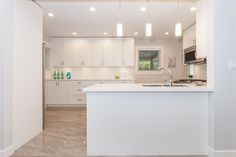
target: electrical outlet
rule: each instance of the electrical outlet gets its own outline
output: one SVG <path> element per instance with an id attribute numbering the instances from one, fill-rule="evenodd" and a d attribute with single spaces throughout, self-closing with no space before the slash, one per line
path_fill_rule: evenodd
<path id="1" fill-rule="evenodd" d="M 229 69 L 232 70 L 236 70 L 236 60 L 230 60 L 229 63 Z"/>

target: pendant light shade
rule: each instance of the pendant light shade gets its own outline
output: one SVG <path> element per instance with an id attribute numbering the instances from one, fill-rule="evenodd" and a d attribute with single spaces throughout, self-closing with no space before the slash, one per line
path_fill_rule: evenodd
<path id="1" fill-rule="evenodd" d="M 117 36 L 119 37 L 123 36 L 123 24 L 122 23 L 118 23 L 117 26 Z"/>
<path id="2" fill-rule="evenodd" d="M 119 11 L 118 16 L 117 31 L 117 35 L 118 37 L 122 37 L 123 35 L 123 31 L 122 16 L 122 11 L 121 4 L 121 0 L 118 0 L 119 4 Z"/>
<path id="3" fill-rule="evenodd" d="M 181 21 L 180 18 L 180 11 L 179 4 L 179 0 L 177 0 L 177 21 L 178 21 L 175 26 L 175 36 L 178 37 L 182 36 L 182 24 L 179 22 Z"/>
<path id="4" fill-rule="evenodd" d="M 180 23 L 176 23 L 175 28 L 175 36 L 178 37 L 182 36 L 182 24 Z"/>
<path id="5" fill-rule="evenodd" d="M 150 0 L 147 0 L 148 10 L 148 23 L 146 23 L 146 27 L 145 34 L 146 32 L 146 37 L 151 37 L 152 35 L 152 24 L 150 23 L 151 19 L 151 11 L 150 4 Z"/>
<path id="6" fill-rule="evenodd" d="M 152 36 L 152 24 L 151 23 L 147 23 L 146 26 L 146 36 L 148 37 Z"/>

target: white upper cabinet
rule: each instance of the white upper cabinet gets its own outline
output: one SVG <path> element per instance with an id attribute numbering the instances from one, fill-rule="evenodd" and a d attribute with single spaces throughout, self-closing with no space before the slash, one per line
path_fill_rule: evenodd
<path id="1" fill-rule="evenodd" d="M 64 56 L 64 39 L 60 38 L 53 38 L 52 41 L 52 51 L 53 55 L 52 56 L 53 62 L 53 66 L 64 66 L 64 58 L 63 60 Z"/>
<path id="2" fill-rule="evenodd" d="M 104 66 L 113 66 L 113 40 L 110 38 L 111 39 L 107 38 L 105 39 L 104 40 Z"/>
<path id="3" fill-rule="evenodd" d="M 82 66 L 83 64 L 83 40 L 79 38 L 75 38 L 74 40 L 73 38 L 75 45 L 74 56 L 73 60 L 74 64 L 74 66 L 79 67 L 77 66 Z"/>
<path id="4" fill-rule="evenodd" d="M 135 58 L 134 53 L 134 39 L 132 38 L 125 38 L 124 41 L 124 58 L 123 56 L 124 60 L 124 66 L 134 66 L 134 56 Z"/>
<path id="5" fill-rule="evenodd" d="M 211 43 L 213 39 L 212 38 L 213 34 L 212 25 L 213 21 L 212 20 L 212 15 L 213 11 L 212 6 L 210 1 L 206 0 L 196 1 L 196 5 L 198 9 L 196 11 L 196 28 L 197 52 L 197 58 L 200 58 L 207 57 L 207 54 L 210 49 L 212 43 Z"/>
<path id="6" fill-rule="evenodd" d="M 52 43 L 53 47 L 53 58 L 54 66 L 80 67 L 85 66 L 115 66 L 134 66 L 134 39 L 130 38 L 63 38 L 54 38 Z"/>
<path id="7" fill-rule="evenodd" d="M 183 32 L 183 49 L 189 48 L 190 47 L 196 45 L 196 26 L 195 24 L 193 25 Z"/>
<path id="8" fill-rule="evenodd" d="M 64 58 L 64 66 L 74 66 L 75 64 L 74 60 L 75 54 L 75 40 L 70 38 L 66 38 L 65 40 L 64 38 L 64 54 L 63 52 L 64 56 L 63 54 Z"/>
<path id="9" fill-rule="evenodd" d="M 124 62 L 124 43 L 123 38 L 115 38 L 114 40 L 113 38 L 112 46 L 113 62 L 113 66 L 123 66 Z"/>
<path id="10" fill-rule="evenodd" d="M 101 38 L 97 38 L 99 39 L 93 39 L 95 40 L 93 46 L 93 66 L 103 66 L 105 64 L 104 59 L 104 44 L 105 40 Z"/>
<path id="11" fill-rule="evenodd" d="M 80 40 L 82 40 L 82 47 L 81 49 L 83 58 L 82 56 L 82 66 L 93 66 L 93 49 L 94 39 L 90 38 L 85 38 Z"/>

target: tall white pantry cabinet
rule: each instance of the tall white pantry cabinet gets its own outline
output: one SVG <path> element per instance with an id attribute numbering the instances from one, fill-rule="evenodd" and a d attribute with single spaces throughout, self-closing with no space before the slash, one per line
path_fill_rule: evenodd
<path id="1" fill-rule="evenodd" d="M 108 66 L 112 67 L 127 66 L 134 66 L 134 38 L 52 38 L 52 48 L 53 56 L 52 54 L 53 61 L 52 65 L 55 67 L 81 67 L 86 66 L 90 67 L 95 66 Z"/>

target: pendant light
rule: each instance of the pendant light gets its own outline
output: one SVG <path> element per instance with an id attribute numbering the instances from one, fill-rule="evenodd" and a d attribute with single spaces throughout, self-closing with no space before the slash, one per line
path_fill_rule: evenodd
<path id="1" fill-rule="evenodd" d="M 150 13 L 150 0 L 147 0 L 148 4 L 148 23 L 146 23 L 146 35 L 147 37 L 151 37 L 152 35 L 152 25 L 150 21 L 151 16 Z"/>
<path id="2" fill-rule="evenodd" d="M 122 21 L 121 18 L 121 0 L 119 0 L 119 11 L 118 15 L 119 13 L 118 17 L 117 30 L 117 36 L 119 37 L 123 36 L 123 25 L 121 21 Z"/>
<path id="3" fill-rule="evenodd" d="M 177 23 L 175 25 L 175 36 L 178 37 L 182 36 L 182 23 L 180 21 L 180 13 L 179 4 L 179 0 L 177 0 Z"/>

